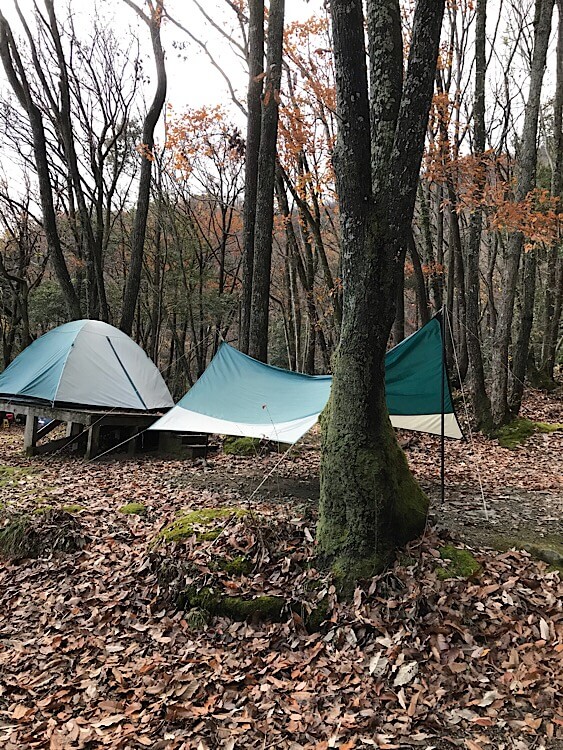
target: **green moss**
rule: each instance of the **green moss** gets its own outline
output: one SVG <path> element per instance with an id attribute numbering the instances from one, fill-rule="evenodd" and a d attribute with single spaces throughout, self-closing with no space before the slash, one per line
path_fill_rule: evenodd
<path id="1" fill-rule="evenodd" d="M 220 508 L 205 508 L 195 511 L 191 511 L 182 515 L 159 532 L 158 539 L 163 541 L 174 542 L 179 542 L 191 537 L 196 533 L 196 526 L 205 526 L 210 525 L 215 521 L 232 517 L 241 517 L 248 514 L 248 510 L 242 508 L 230 507 L 224 507 Z M 202 532 L 217 534 L 210 539 L 217 538 L 220 532 Z"/>
<path id="2" fill-rule="evenodd" d="M 321 625 L 327 618 L 329 614 L 328 598 L 326 597 L 320 601 L 317 607 L 310 612 L 305 618 L 305 625 L 309 633 L 313 633 L 318 631 Z"/>
<path id="3" fill-rule="evenodd" d="M 328 434 L 333 429 L 328 416 L 331 406 L 330 400 L 322 419 L 324 449 L 321 464 L 321 497 L 317 537 L 323 561 L 330 565 L 342 593 L 349 593 L 356 578 L 368 578 L 380 572 L 392 560 L 394 549 L 419 535 L 425 528 L 429 501 L 410 472 L 405 455 L 398 444 L 390 423 L 386 425 L 378 439 L 366 446 L 358 446 L 354 435 Z"/>
<path id="4" fill-rule="evenodd" d="M 346 557 L 337 557 L 333 562 L 331 566 L 331 570 L 336 581 L 341 591 L 346 592 L 358 580 L 370 578 L 381 573 L 389 562 L 388 556 L 375 555 L 351 561 Z"/>
<path id="5" fill-rule="evenodd" d="M 556 567 L 563 565 L 563 539 L 559 536 L 549 536 L 539 539 L 536 536 L 531 540 L 524 538 L 500 536 L 495 541 L 495 545 L 498 549 L 505 550 L 512 548 L 521 549 L 526 551 L 535 558 L 545 562 Z"/>
<path id="6" fill-rule="evenodd" d="M 147 509 L 145 505 L 136 502 L 132 502 L 124 505 L 119 508 L 119 512 L 126 515 L 144 515 L 147 513 Z"/>
<path id="7" fill-rule="evenodd" d="M 21 480 L 24 477 L 32 475 L 35 471 L 30 468 L 12 467 L 10 466 L 0 465 L 0 487 L 7 486 Z"/>
<path id="8" fill-rule="evenodd" d="M 457 548 L 452 545 L 448 545 L 438 549 L 441 559 L 450 561 L 449 565 L 445 568 L 438 568 L 436 572 L 437 576 L 440 580 L 446 580 L 452 578 L 468 578 L 477 575 L 481 570 L 481 566 L 471 553 L 467 550 Z"/>
<path id="9" fill-rule="evenodd" d="M 198 541 L 213 541 L 219 537 L 221 532 L 218 530 L 212 530 L 214 531 L 209 531 L 195 534 Z"/>
<path id="10" fill-rule="evenodd" d="M 32 514 L 35 515 L 40 515 L 52 510 L 56 507 L 50 504 L 42 504 L 32 510 Z"/>
<path id="11" fill-rule="evenodd" d="M 228 574 L 237 576 L 244 575 L 248 575 L 254 567 L 252 562 L 246 557 L 241 555 L 234 558 L 232 560 L 220 559 L 216 561 L 216 568 Z"/>
<path id="12" fill-rule="evenodd" d="M 518 418 L 498 429 L 493 435 L 498 441 L 502 448 L 514 449 L 525 442 L 531 436 L 537 432 L 548 433 L 563 430 L 563 424 L 539 422 L 535 422 L 526 418 Z"/>
<path id="13" fill-rule="evenodd" d="M 396 460 L 396 474 L 398 485 L 398 490 L 391 504 L 390 512 L 394 541 L 399 546 L 405 544 L 420 535 L 425 529 L 429 506 L 429 499 L 414 478 L 411 472 L 405 455 L 401 448 L 397 446 L 398 454 Z"/>
<path id="14" fill-rule="evenodd" d="M 267 596 L 261 596 L 251 599 L 245 599 L 241 597 L 233 597 L 227 596 L 220 599 L 218 614 L 223 614 L 236 620 L 243 621 L 249 619 L 279 621 L 286 604 L 285 600 L 281 597 Z"/>
<path id="15" fill-rule="evenodd" d="M 62 506 L 62 508 L 61 509 L 66 512 L 72 514 L 81 512 L 84 508 L 83 506 L 76 504 L 70 504 L 72 505 L 68 505 Z"/>
<path id="16" fill-rule="evenodd" d="M 563 423 L 555 423 L 535 422 L 536 426 L 539 432 L 544 433 L 552 433 L 558 431 L 563 431 Z"/>
<path id="17" fill-rule="evenodd" d="M 247 456 L 256 456 L 261 442 L 260 439 L 247 437 L 228 437 L 224 439 L 223 448 L 224 453 L 228 455 Z"/>
<path id="18" fill-rule="evenodd" d="M 226 616 L 238 621 L 243 621 L 249 619 L 279 621 L 286 603 L 282 597 L 260 596 L 250 599 L 239 597 L 225 596 L 216 592 L 209 588 L 196 589 L 195 587 L 187 587 L 180 595 L 178 599 L 178 605 L 189 610 L 196 609 L 204 610 L 211 616 Z"/>

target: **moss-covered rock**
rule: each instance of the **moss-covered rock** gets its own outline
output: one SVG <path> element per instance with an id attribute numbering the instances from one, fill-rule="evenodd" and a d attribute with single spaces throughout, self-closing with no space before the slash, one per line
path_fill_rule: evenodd
<path id="1" fill-rule="evenodd" d="M 226 437 L 223 443 L 223 452 L 228 455 L 245 456 L 245 457 L 257 455 L 261 443 L 260 439 L 247 437 Z"/>
<path id="2" fill-rule="evenodd" d="M 157 541 L 176 542 L 180 542 L 191 537 L 198 532 L 196 527 L 212 525 L 216 521 L 224 520 L 230 517 L 242 517 L 248 514 L 248 510 L 242 508 L 232 507 L 222 507 L 218 508 L 204 508 L 199 510 L 186 512 L 181 515 L 174 521 L 159 532 Z M 201 532 L 202 535 L 212 533 L 217 535 L 209 538 L 214 539 L 221 532 L 213 530 L 212 532 Z"/>
<path id="3" fill-rule="evenodd" d="M 480 573 L 482 568 L 480 564 L 468 550 L 456 548 L 452 545 L 447 545 L 439 549 L 440 558 L 450 562 L 445 568 L 441 567 L 436 570 L 437 577 L 441 580 L 446 580 L 452 578 L 470 578 Z"/>
<path id="4" fill-rule="evenodd" d="M 11 559 L 36 558 L 56 552 L 71 552 L 82 548 L 87 541 L 81 531 L 81 526 L 73 515 L 60 509 L 49 508 L 40 513 L 28 514 L 24 513 L 12 515 L 6 519 L 3 527 L 0 531 L 0 556 Z"/>
<path id="5" fill-rule="evenodd" d="M 236 576 L 247 575 L 251 572 L 254 566 L 251 560 L 244 556 L 240 555 L 230 560 L 220 558 L 215 561 L 215 568 L 230 575 Z"/>
<path id="6" fill-rule="evenodd" d="M 228 596 L 219 593 L 210 588 L 197 589 L 193 587 L 187 587 L 179 597 L 178 604 L 181 608 L 191 610 L 195 608 L 203 610 L 211 616 L 225 616 L 238 621 L 253 620 L 263 620 L 280 621 L 287 602 L 282 597 L 268 596 L 259 596 L 251 598 Z"/>
<path id="7" fill-rule="evenodd" d="M 527 439 L 537 432 L 548 433 L 563 430 L 563 424 L 555 423 L 536 422 L 525 418 L 518 418 L 498 429 L 493 435 L 498 441 L 502 448 L 513 449 L 526 442 Z"/>
<path id="8" fill-rule="evenodd" d="M 147 513 L 147 509 L 145 505 L 135 502 L 131 502 L 124 505 L 119 508 L 119 512 L 126 515 L 144 515 Z"/>
<path id="9" fill-rule="evenodd" d="M 541 538 L 535 538 L 531 539 L 512 536 L 501 536 L 495 539 L 495 547 L 503 551 L 512 548 L 521 549 L 526 551 L 533 557 L 557 568 L 563 565 L 563 537 L 552 535 Z"/>
<path id="10" fill-rule="evenodd" d="M 74 514 L 78 513 L 84 510 L 84 507 L 80 505 L 76 504 L 73 504 L 69 505 L 65 505 L 60 509 L 67 513 Z"/>

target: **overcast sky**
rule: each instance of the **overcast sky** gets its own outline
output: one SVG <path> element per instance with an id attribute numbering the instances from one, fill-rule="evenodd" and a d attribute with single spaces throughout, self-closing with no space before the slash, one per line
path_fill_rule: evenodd
<path id="1" fill-rule="evenodd" d="M 211 63 L 203 50 L 191 41 L 184 51 L 174 47 L 174 43 L 188 41 L 185 34 L 167 21 L 163 29 L 163 40 L 167 58 L 168 88 L 168 101 L 177 109 L 230 102 L 230 95 L 225 81 Z M 166 7 L 169 13 L 196 36 L 206 43 L 221 65 L 228 73 L 237 92 L 244 100 L 246 85 L 244 68 L 217 30 L 213 29 L 190 0 L 168 0 Z M 129 26 L 135 28 L 143 46 L 143 51 L 147 56 L 146 72 L 153 71 L 148 30 L 130 7 L 120 0 L 97 0 L 96 4 L 104 18 L 117 28 L 122 28 L 124 35 Z M 288 23 L 295 20 L 303 20 L 317 13 L 324 13 L 322 0 L 286 0 L 286 19 Z M 88 0 L 55 0 L 55 6 L 61 19 L 65 17 L 65 9 L 69 4 L 78 22 L 81 17 L 86 27 L 95 2 Z M 224 12 L 224 0 L 201 0 L 201 4 L 208 14 L 221 25 L 227 28 L 235 15 L 231 12 Z M 12 0 L 0 0 L 3 12 L 13 25 L 14 32 L 18 31 L 19 26 Z M 32 19 L 33 0 L 19 0 L 20 8 Z M 5 83 L 4 71 L 0 65 L 0 80 Z M 143 0 L 136 0 L 139 7 L 143 6 Z M 42 0 L 38 0 L 39 8 L 43 7 Z"/>
<path id="2" fill-rule="evenodd" d="M 230 105 L 230 95 L 226 83 L 201 49 L 191 41 L 183 50 L 177 44 L 188 40 L 185 34 L 168 22 L 163 27 L 163 40 L 167 56 L 168 88 L 167 100 L 178 113 L 189 106 L 194 107 L 222 103 L 230 107 L 237 122 L 243 127 L 242 117 L 236 108 Z M 100 17 L 127 36 L 130 28 L 134 28 L 142 46 L 142 52 L 146 58 L 145 71 L 152 76 L 154 70 L 148 30 L 132 9 L 121 0 L 55 0 L 60 19 L 65 19 L 67 4 L 71 9 L 79 32 L 83 24 L 85 33 L 90 28 L 93 9 L 97 6 Z M 245 100 L 246 80 L 243 64 L 236 56 L 229 44 L 205 19 L 191 0 L 167 0 L 166 6 L 170 14 L 208 45 L 212 53 L 229 76 L 241 100 Z M 323 0 L 286 0 L 286 23 L 296 20 L 304 20 L 312 15 L 326 13 Z M 236 29 L 233 12 L 226 9 L 225 0 L 200 0 L 202 7 L 218 24 L 230 29 Z M 555 44 L 553 43 L 544 85 L 544 100 L 549 97 L 553 89 L 555 61 Z M 511 0 L 488 0 L 488 31 L 492 34 L 501 4 L 506 8 Z M 514 110 L 521 112 L 527 77 L 523 68 L 515 60 L 514 73 L 522 89 L 519 93 L 520 102 L 515 104 Z M 13 24 L 15 34 L 19 34 L 19 25 L 15 13 L 13 0 L 0 0 L 3 11 Z M 500 71 L 494 55 L 489 72 L 489 91 L 491 96 Z M 22 11 L 32 20 L 33 0 L 19 0 Z M 503 55 L 503 32 L 501 29 L 495 50 L 499 55 Z M 152 79 L 151 85 L 142 87 L 145 98 L 149 102 L 153 92 Z M 533 8 L 533 0 L 520 0 L 521 7 Z M 6 85 L 3 69 L 0 65 L 0 86 Z M 39 7 L 43 8 L 43 0 L 37 0 Z M 141 7 L 145 0 L 136 0 Z M 470 64 L 466 70 L 469 75 Z"/>

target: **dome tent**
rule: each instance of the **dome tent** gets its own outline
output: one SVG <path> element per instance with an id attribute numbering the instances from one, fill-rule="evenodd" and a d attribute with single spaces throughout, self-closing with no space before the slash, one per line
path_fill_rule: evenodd
<path id="1" fill-rule="evenodd" d="M 80 320 L 67 323 L 48 332 L 29 345 L 0 375 L 0 397 L 11 400 L 110 408 L 115 409 L 150 411 L 174 406 L 171 395 L 158 369 L 141 348 L 127 335 L 109 324 L 95 320 Z"/>

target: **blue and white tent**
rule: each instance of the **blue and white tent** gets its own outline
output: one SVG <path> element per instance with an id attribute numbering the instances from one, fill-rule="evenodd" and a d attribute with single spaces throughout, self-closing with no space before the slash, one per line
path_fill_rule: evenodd
<path id="1" fill-rule="evenodd" d="M 59 326 L 40 337 L 24 350 L 0 375 L 0 399 L 21 402 L 38 402 L 53 405 L 74 405 L 130 410 L 158 410 L 173 407 L 173 399 L 158 369 L 141 348 L 127 335 L 109 324 L 95 320 L 78 320 Z"/>
<path id="2" fill-rule="evenodd" d="M 259 362 L 223 343 L 205 372 L 176 406 L 150 427 L 154 430 L 198 432 L 255 437 L 293 444 L 314 425 L 329 399 L 332 376 L 311 376 L 285 370 Z M 386 395 L 391 421 L 395 427 L 441 435 L 443 410 L 444 436 L 458 439 L 463 436 L 456 417 L 447 380 L 443 376 L 442 359 L 443 355 L 441 322 L 435 317 L 429 323 L 386 354 Z"/>

